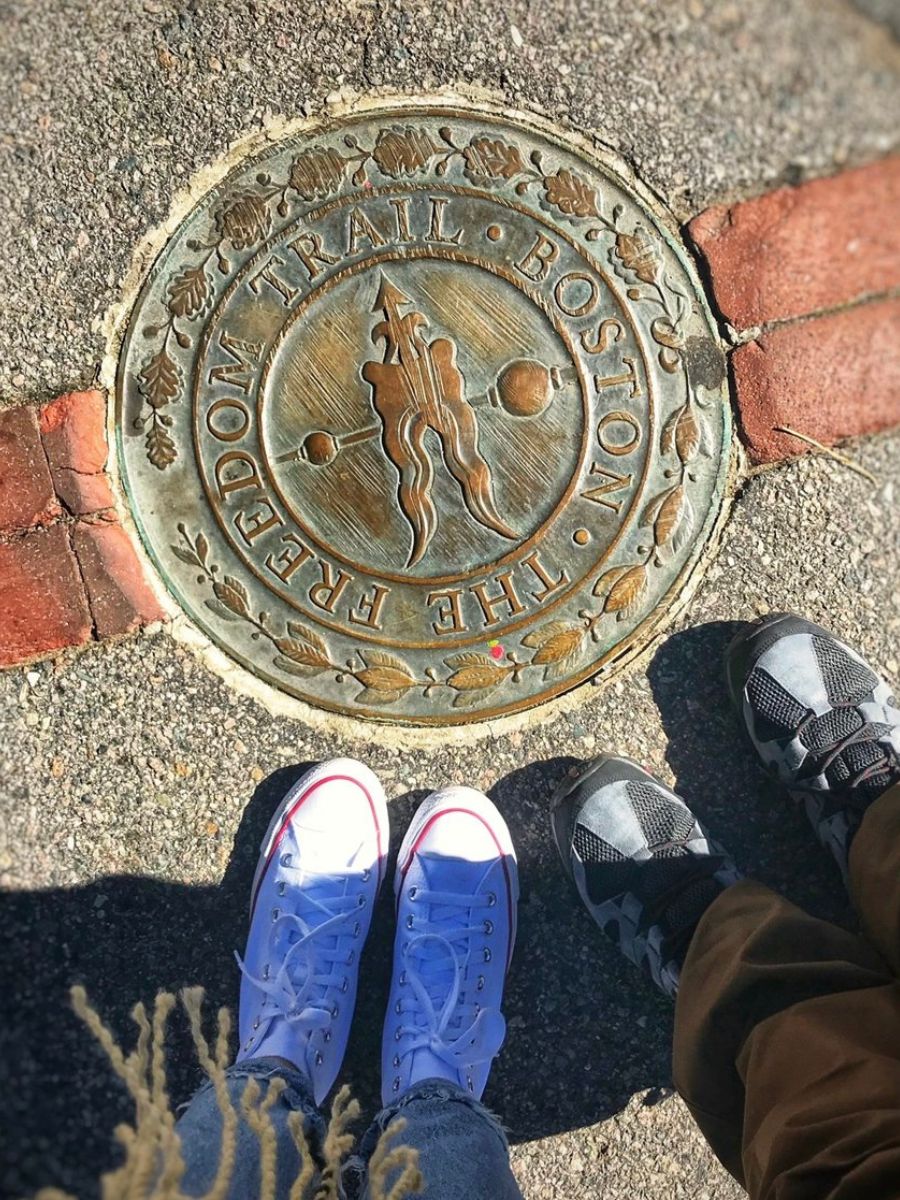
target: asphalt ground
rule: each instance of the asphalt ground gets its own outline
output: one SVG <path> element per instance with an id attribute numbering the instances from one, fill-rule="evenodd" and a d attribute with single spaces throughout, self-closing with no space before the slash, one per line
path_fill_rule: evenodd
<path id="1" fill-rule="evenodd" d="M 381 774 L 389 793 L 396 841 L 416 804 L 433 786 L 460 781 L 488 790 L 508 819 L 519 850 L 523 887 L 519 946 L 508 988 L 509 1037 L 486 1096 L 509 1126 L 515 1167 L 527 1197 L 730 1197 L 742 1194 L 717 1166 L 671 1087 L 671 1008 L 603 940 L 571 898 L 547 834 L 547 802 L 569 767 L 605 749 L 628 753 L 673 781 L 748 871 L 824 916 L 851 922 L 838 874 L 816 848 L 801 818 L 759 771 L 726 702 L 719 659 L 737 623 L 771 609 L 794 608 L 832 627 L 900 681 L 900 436 L 852 446 L 877 485 L 824 458 L 786 465 L 743 484 L 717 558 L 686 614 L 651 656 L 593 694 L 582 707 L 498 739 L 412 751 L 335 738 L 277 716 L 232 690 L 164 631 L 0 675 L 0 882 L 6 890 L 0 934 L 2 1191 L 17 1196 L 51 1183 L 94 1196 L 98 1172 L 114 1163 L 110 1131 L 129 1112 L 121 1088 L 66 1006 L 69 985 L 81 980 L 118 1033 L 128 1036 L 130 1005 L 163 989 L 203 982 L 213 1003 L 236 1004 L 238 978 L 231 951 L 242 943 L 255 851 L 272 809 L 302 765 L 338 754 L 362 755 Z M 38 400 L 93 381 L 104 350 L 103 315 L 116 302 L 136 244 L 165 218 L 177 192 L 235 139 L 276 119 L 317 113 L 335 92 L 475 86 L 588 131 L 619 152 L 683 222 L 713 201 L 748 194 L 881 155 L 897 144 L 900 65 L 893 0 L 757 0 L 752 5 L 709 0 L 514 3 L 239 2 L 0 0 L 0 404 Z M 389 972 L 390 912 L 385 901 L 369 951 L 346 1075 L 371 1115 L 378 1101 L 378 1041 Z M 173 1096 L 184 1100 L 198 1081 L 182 1028 L 173 1029 Z"/>
<path id="2" fill-rule="evenodd" d="M 45 398 L 91 381 L 104 351 L 103 320 L 141 238 L 165 219 L 175 194 L 235 140 L 277 119 L 318 113 L 333 93 L 390 88 L 423 93 L 447 86 L 486 87 L 513 108 L 537 107 L 552 118 L 585 130 L 619 152 L 683 221 L 714 200 L 757 191 L 883 154 L 899 141 L 900 50 L 887 21 L 897 17 L 896 0 L 864 0 L 874 19 L 844 0 L 664 0 L 522 0 L 501 4 L 480 0 L 307 0 L 301 5 L 279 0 L 0 0 L 0 346 L 0 402 Z"/>
<path id="3" fill-rule="evenodd" d="M 671 1087 L 672 1007 L 606 942 L 573 900 L 549 837 L 548 806 L 552 790 L 570 767 L 606 749 L 626 753 L 676 785 L 744 869 L 824 917 L 852 922 L 838 872 L 818 848 L 802 817 L 759 769 L 726 699 L 721 653 L 740 622 L 785 607 L 805 613 L 859 647 L 881 671 L 900 682 L 900 434 L 855 443 L 849 450 L 879 481 L 875 485 L 836 462 L 814 457 L 761 473 L 743 485 L 716 559 L 685 616 L 648 658 L 605 686 L 576 711 L 499 739 L 413 751 L 337 739 L 267 713 L 257 702 L 237 695 L 164 631 L 0 675 L 1 882 L 6 890 L 0 950 L 0 994 L 5 998 L 0 1053 L 9 1085 L 0 1090 L 7 1190 L 20 1196 L 43 1184 L 65 1184 L 88 1196 L 99 1169 L 111 1165 L 110 1131 L 129 1109 L 103 1058 L 67 1009 L 68 987 L 81 980 L 119 1035 L 129 1036 L 128 1009 L 157 991 L 202 982 L 215 1005 L 237 1001 L 238 973 L 231 954 L 244 938 L 248 892 L 260 840 L 271 812 L 302 765 L 342 754 L 366 758 L 389 793 L 395 846 L 416 804 L 436 786 L 464 782 L 489 792 L 512 827 L 523 881 L 519 943 L 507 991 L 508 1042 L 495 1067 L 486 1098 L 509 1126 L 515 1167 L 527 1197 L 729 1197 L 741 1194 L 718 1167 Z M 363 964 L 363 986 L 345 1073 L 371 1116 L 378 1104 L 379 1039 L 390 969 L 391 913 L 386 895 Z M 173 1096 L 185 1100 L 198 1080 L 181 1028 L 173 1031 Z"/>

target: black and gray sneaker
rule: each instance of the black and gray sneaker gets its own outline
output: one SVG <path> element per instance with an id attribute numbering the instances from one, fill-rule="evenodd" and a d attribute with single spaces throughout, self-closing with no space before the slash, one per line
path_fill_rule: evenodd
<path id="1" fill-rule="evenodd" d="M 727 654 L 728 686 L 763 764 L 802 802 L 821 842 L 830 849 L 846 874 L 850 842 L 869 804 L 900 779 L 900 711 L 887 683 L 855 652 L 824 629 L 796 615 L 778 613 L 748 627 L 734 639 Z"/>
<path id="2" fill-rule="evenodd" d="M 563 864 L 595 921 L 631 961 L 643 969 L 666 994 L 675 995 L 688 944 L 703 913 L 719 894 L 742 877 L 730 859 L 708 836 L 686 804 L 662 783 L 629 759 L 604 756 L 589 764 L 576 778 L 565 780 L 553 799 L 552 828 Z"/>

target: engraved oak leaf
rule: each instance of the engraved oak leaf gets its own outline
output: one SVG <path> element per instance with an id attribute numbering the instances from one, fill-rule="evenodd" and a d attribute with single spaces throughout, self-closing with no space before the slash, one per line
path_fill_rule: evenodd
<path id="1" fill-rule="evenodd" d="M 177 362 L 163 348 L 147 360 L 139 376 L 139 389 L 151 409 L 156 410 L 163 408 L 176 398 L 181 390 L 183 378 L 181 369 Z"/>
<path id="2" fill-rule="evenodd" d="M 679 368 L 684 340 L 680 331 L 666 318 L 658 317 L 651 323 L 651 336 L 661 348 L 658 354 L 658 360 L 663 369 L 670 373 L 676 372 Z"/>
<path id="3" fill-rule="evenodd" d="M 175 444 L 171 437 L 161 425 L 154 424 L 147 433 L 146 443 L 148 458 L 151 464 L 159 470 L 163 470 L 172 464 L 178 456 Z"/>
<path id="4" fill-rule="evenodd" d="M 568 216 L 582 217 L 599 216 L 596 193 L 583 178 L 574 172 L 564 168 L 553 174 L 545 177 L 543 183 L 547 202 Z"/>
<path id="5" fill-rule="evenodd" d="M 163 470 L 172 464 L 178 456 L 174 440 L 165 428 L 173 422 L 162 411 L 180 392 L 183 380 L 181 369 L 175 360 L 168 356 L 165 346 L 147 360 L 138 377 L 138 388 L 150 411 L 149 418 L 138 418 L 134 424 L 141 429 L 149 422 L 146 440 L 148 459 L 155 468 Z"/>
<path id="6" fill-rule="evenodd" d="M 271 231 L 271 215 L 265 198 L 250 192 L 236 196 L 218 211 L 215 218 L 219 239 L 229 239 L 236 250 L 248 249 L 265 239 Z"/>
<path id="7" fill-rule="evenodd" d="M 514 177 L 524 171 L 525 167 L 518 148 L 499 139 L 491 139 L 485 136 L 472 138 L 469 144 L 462 151 L 465 162 L 464 175 L 474 183 L 489 186 Z"/>
<path id="8" fill-rule="evenodd" d="M 288 186 L 294 190 L 304 199 L 309 201 L 330 195 L 339 188 L 343 180 L 347 164 L 346 160 L 333 148 L 316 146 L 302 152 L 294 159 L 290 173 Z"/>
<path id="9" fill-rule="evenodd" d="M 422 128 L 393 126 L 380 132 L 371 155 L 382 173 L 391 178 L 410 175 L 424 169 L 440 148 L 432 139 L 428 131 Z"/>
<path id="10" fill-rule="evenodd" d="M 194 319 L 207 310 L 212 300 L 212 291 L 204 264 L 192 267 L 188 267 L 173 278 L 169 286 L 168 308 L 175 317 Z"/>
<path id="11" fill-rule="evenodd" d="M 611 253 L 618 273 L 627 275 L 629 272 L 644 283 L 653 284 L 657 281 L 662 262 L 657 245 L 643 225 L 638 224 L 633 234 L 618 233 Z"/>

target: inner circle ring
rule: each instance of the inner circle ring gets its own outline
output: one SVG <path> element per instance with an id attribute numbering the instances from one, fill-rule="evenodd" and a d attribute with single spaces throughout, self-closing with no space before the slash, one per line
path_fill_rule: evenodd
<path id="1" fill-rule="evenodd" d="M 260 377 L 257 398 L 257 423 L 260 457 L 273 490 L 297 524 L 322 551 L 367 577 L 422 588 L 463 581 L 483 575 L 519 559 L 554 521 L 571 498 L 586 459 L 590 440 L 590 409 L 584 368 L 573 348 L 570 336 L 538 294 L 499 265 L 456 250 L 439 247 L 408 248 L 400 254 L 392 249 L 377 253 L 332 275 L 317 288 L 310 291 L 292 311 L 269 350 Z M 543 313 L 562 342 L 578 375 L 582 416 L 582 435 L 577 460 L 566 488 L 552 511 L 523 541 L 500 557 L 467 571 L 441 575 L 415 576 L 381 570 L 355 561 L 329 545 L 305 524 L 282 489 L 270 459 L 263 424 L 267 380 L 276 356 L 293 326 L 321 295 L 356 274 L 391 262 L 413 260 L 449 261 L 481 269 L 513 285 Z"/>

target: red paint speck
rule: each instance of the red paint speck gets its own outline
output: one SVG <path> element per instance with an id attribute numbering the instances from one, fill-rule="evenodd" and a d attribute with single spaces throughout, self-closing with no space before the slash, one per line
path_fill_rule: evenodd
<path id="1" fill-rule="evenodd" d="M 490 652 L 492 657 L 495 659 L 499 659 L 503 658 L 504 654 L 504 649 L 501 645 L 497 644 L 492 647 Z"/>

